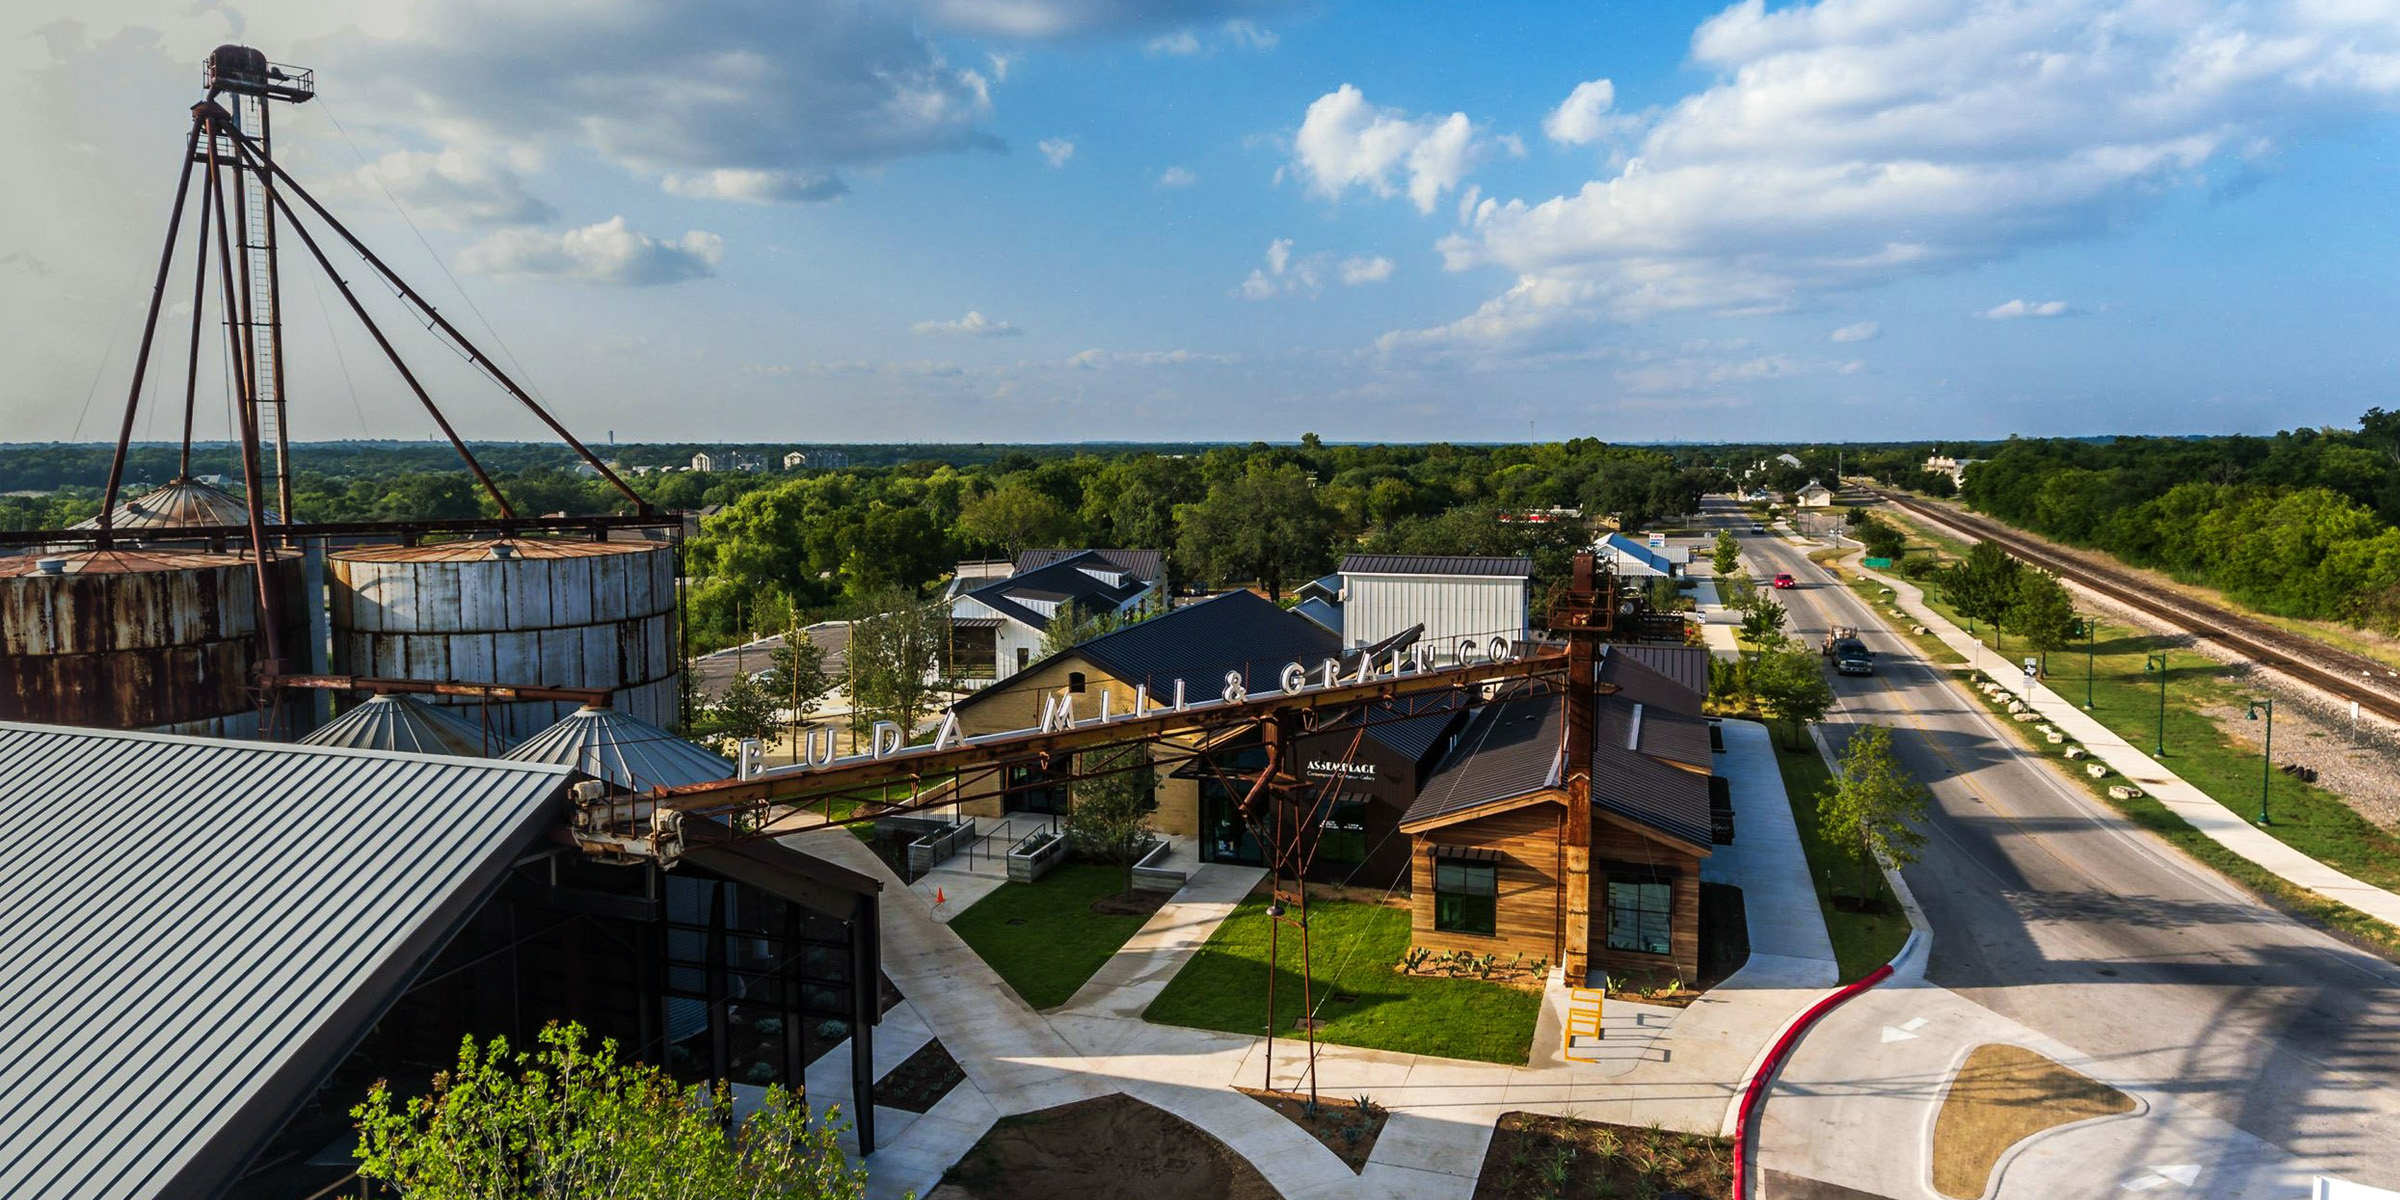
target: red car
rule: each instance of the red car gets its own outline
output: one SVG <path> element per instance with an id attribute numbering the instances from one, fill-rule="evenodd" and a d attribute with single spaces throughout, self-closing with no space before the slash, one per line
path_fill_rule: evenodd
<path id="1" fill-rule="evenodd" d="M 1791 574 L 1784 572 L 1778 572 L 1773 578 L 1771 587 L 1778 590 L 1788 590 L 1797 588 L 1797 582 Z"/>

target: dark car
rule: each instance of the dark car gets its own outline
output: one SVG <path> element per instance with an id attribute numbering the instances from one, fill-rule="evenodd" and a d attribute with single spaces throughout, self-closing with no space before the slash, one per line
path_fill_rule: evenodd
<path id="1" fill-rule="evenodd" d="M 1797 582 L 1793 576 L 1787 572 L 1778 572 L 1773 577 L 1771 586 L 1778 590 L 1789 590 L 1797 588 Z"/>
<path id="2" fill-rule="evenodd" d="M 1872 651 L 1859 639 L 1852 637 L 1837 640 L 1832 646 L 1830 654 L 1837 672 L 1843 675 L 1874 675 L 1874 663 Z"/>

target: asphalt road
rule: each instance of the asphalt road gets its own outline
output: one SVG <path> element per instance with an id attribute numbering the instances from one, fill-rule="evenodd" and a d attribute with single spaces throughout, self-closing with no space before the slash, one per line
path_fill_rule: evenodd
<path id="1" fill-rule="evenodd" d="M 1889 725 L 1901 758 L 1935 796 L 1922 859 L 1904 872 L 1935 932 L 1927 980 L 2096 1058 L 2111 1077 L 2151 1088 L 2282 1148 L 2305 1162 L 2361 1183 L 2400 1188 L 2400 968 L 2293 921 L 2116 817 L 2036 760 L 2019 756 L 1996 723 L 1854 596 L 1779 537 L 1748 534 L 1749 518 L 1724 502 L 1710 502 L 1711 524 L 1735 526 L 1754 577 L 1789 570 L 1804 586 L 1773 594 L 1790 609 L 1789 632 L 1814 646 L 1830 623 L 1856 625 L 1878 656 L 1878 675 L 1835 679 L 1840 702 L 1824 729 L 1837 751 L 1861 723 Z"/>

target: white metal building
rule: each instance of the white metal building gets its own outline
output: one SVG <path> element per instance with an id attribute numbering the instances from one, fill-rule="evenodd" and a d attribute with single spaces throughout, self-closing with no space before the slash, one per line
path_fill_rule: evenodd
<path id="1" fill-rule="evenodd" d="M 1527 558 L 1358 554 L 1345 557 L 1341 564 L 1342 590 L 1341 622 L 1344 641 L 1352 648 L 1378 643 L 1421 624 L 1420 642 L 1434 646 L 1445 660 L 1452 655 L 1461 639 L 1472 637 L 1483 643 L 1498 635 L 1514 642 L 1527 637 L 1531 563 Z"/>

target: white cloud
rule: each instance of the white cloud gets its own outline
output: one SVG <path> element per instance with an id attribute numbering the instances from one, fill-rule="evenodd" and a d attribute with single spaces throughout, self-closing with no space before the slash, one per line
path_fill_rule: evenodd
<path id="1" fill-rule="evenodd" d="M 1475 312 L 1440 327 L 1385 333 L 1375 344 L 1383 353 L 1416 352 L 1440 357 L 1457 356 L 1480 358 L 1496 353 L 1517 353 L 1556 347 L 1570 328 L 1589 319 L 1586 307 L 1598 290 L 1588 282 L 1530 275 L 1521 277 L 1509 290 L 1483 303 Z"/>
<path id="2" fill-rule="evenodd" d="M 1580 83 L 1559 106 L 1543 119 L 1543 133 L 1553 141 L 1569 145 L 1583 145 L 1598 141 L 1612 130 L 1614 123 L 1609 115 L 1614 103 L 1613 82 L 1603 78 Z"/>
<path id="3" fill-rule="evenodd" d="M 1292 239 L 1276 239 L 1270 243 L 1265 255 L 1269 271 L 1279 276 L 1284 273 L 1290 260 L 1290 253 L 1294 244 Z"/>
<path id="4" fill-rule="evenodd" d="M 1313 194 L 1336 200 L 1354 185 L 1386 198 L 1403 188 L 1421 213 L 1431 213 L 1443 192 L 1455 190 L 1483 150 L 1465 113 L 1411 118 L 1399 110 L 1372 106 L 1354 85 L 1344 84 L 1310 104 L 1294 142 L 1295 162 Z"/>
<path id="5" fill-rule="evenodd" d="M 1365 283 L 1388 281 L 1396 270 L 1396 263 L 1388 257 L 1353 256 L 1344 260 L 1340 266 L 1340 276 L 1344 284 L 1353 286 Z"/>
<path id="6" fill-rule="evenodd" d="M 1162 351 L 1112 351 L 1094 348 L 1079 352 L 1066 358 L 1062 365 L 1073 369 L 1099 370 L 1117 366 L 1136 367 L 1151 367 L 1197 365 L 1221 365 L 1237 361 L 1230 355 L 1196 352 L 1185 349 Z"/>
<path id="7" fill-rule="evenodd" d="M 502 229 L 461 251 L 457 264 L 461 270 L 500 277 L 543 278 L 598 285 L 645 286 L 711 276 L 722 257 L 722 238 L 704 231 L 692 231 L 667 242 L 628 229 L 620 215 L 605 222 L 557 233 L 522 228 Z"/>
<path id="8" fill-rule="evenodd" d="M 1196 173 L 1182 166 L 1170 166 L 1161 175 L 1157 181 L 1158 186 L 1164 188 L 1179 188 L 1188 187 L 1199 181 Z"/>
<path id="9" fill-rule="evenodd" d="M 1145 45 L 1146 52 L 1155 55 L 1189 57 L 1223 48 L 1251 51 L 1271 50 L 1279 44 L 1279 35 L 1246 19 L 1235 18 L 1224 22 L 1211 38 L 1204 39 L 1199 31 L 1188 26 L 1150 39 Z"/>
<path id="10" fill-rule="evenodd" d="M 528 193 L 514 170 L 494 156 L 452 148 L 437 152 L 391 151 L 356 171 L 353 180 L 356 190 L 372 195 L 379 189 L 388 190 L 405 211 L 451 228 L 477 225 L 539 223 L 555 217 L 552 207 Z"/>
<path id="11" fill-rule="evenodd" d="M 1053 168 L 1061 167 L 1073 157 L 1076 147 L 1073 141 L 1062 138 L 1042 139 L 1037 145 L 1037 149 Z"/>
<path id="12" fill-rule="evenodd" d="M 1675 308 L 1732 313 L 1788 310 L 1835 291 L 1997 260 L 2031 247 L 2104 234 L 2143 217 L 2173 191 L 2200 186 L 2291 136 L 2388 108 L 2400 97 L 2400 22 L 2370 3 L 2222 7 L 2170 1 L 2129 5 L 2106 0 L 2033 0 L 2004 6 L 1957 0 L 1823 0 L 1777 7 L 1741 0 L 1704 23 L 1693 36 L 1692 59 L 1718 80 L 1660 114 L 1614 172 L 1547 201 L 1479 201 L 1462 232 L 1440 243 L 1449 267 L 1498 266 L 1518 276 L 1579 282 L 1597 310 L 1629 317 Z M 1391 169 L 1391 151 L 1333 160 L 1315 175 L 1328 192 Z M 1544 122 L 1552 137 L 1595 132 L 1581 118 L 1606 115 L 1589 92 Z"/>
<path id="13" fill-rule="evenodd" d="M 1991 320 L 2003 320 L 2049 318 L 2071 315 L 2067 302 L 2056 300 L 2034 302 L 2021 299 L 2013 299 L 1976 314 L 1979 318 Z"/>
<path id="14" fill-rule="evenodd" d="M 954 321 L 920 321 L 908 327 L 920 334 L 943 334 L 960 337 L 1016 337 L 1024 331 L 1005 321 L 996 321 L 970 308 L 966 315 Z"/>
<path id="15" fill-rule="evenodd" d="M 1236 18 L 1226 22 L 1221 29 L 1227 43 L 1239 48 L 1256 51 L 1263 51 L 1275 48 L 1280 43 L 1279 35 L 1248 20 Z"/>
<path id="16" fill-rule="evenodd" d="M 759 204 L 819 202 L 831 200 L 849 191 L 845 182 L 830 172 L 807 170 L 758 170 L 722 168 L 690 175 L 669 174 L 661 178 L 663 188 L 671 194 L 695 198 L 720 199 Z"/>
<path id="17" fill-rule="evenodd" d="M 1881 324 L 1873 319 L 1841 327 L 1833 331 L 1828 340 L 1837 343 L 1848 343 L 1872 340 L 1879 336 Z"/>
<path id="18" fill-rule="evenodd" d="M 1202 46 L 1198 37 L 1192 30 L 1184 29 L 1154 38 L 1145 47 L 1148 53 L 1175 56 L 1191 56 L 1200 53 Z"/>
<path id="19" fill-rule="evenodd" d="M 1246 15 L 1267 13 L 1292 7 L 1290 0 L 924 0 L 920 8 L 934 23 L 957 31 L 1019 38 L 1070 39 L 1200 27 L 1220 21 L 1247 25 Z"/>

